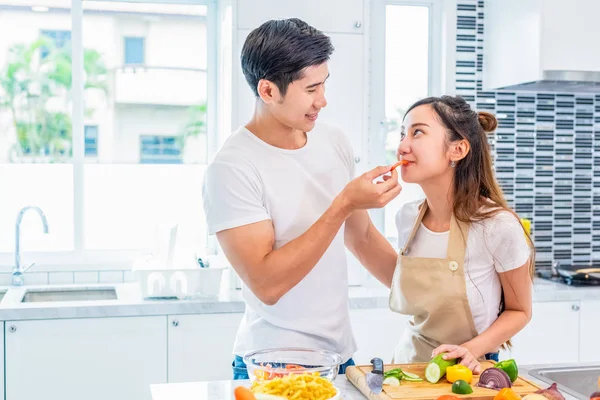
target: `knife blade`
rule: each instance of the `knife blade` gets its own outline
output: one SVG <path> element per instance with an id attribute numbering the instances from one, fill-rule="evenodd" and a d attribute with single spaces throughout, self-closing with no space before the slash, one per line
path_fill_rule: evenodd
<path id="1" fill-rule="evenodd" d="M 371 362 L 373 366 L 373 370 L 367 373 L 366 376 L 367 385 L 374 394 L 378 394 L 382 392 L 382 389 L 384 377 L 384 367 L 383 360 L 379 358 L 372 358 Z"/>

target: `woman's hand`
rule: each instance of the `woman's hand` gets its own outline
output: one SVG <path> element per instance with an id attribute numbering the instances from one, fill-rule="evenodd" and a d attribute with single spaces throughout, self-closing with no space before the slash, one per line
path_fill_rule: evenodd
<path id="1" fill-rule="evenodd" d="M 454 359 L 460 359 L 460 364 L 465 366 L 469 368 L 474 374 L 479 374 L 481 370 L 481 366 L 479 362 L 476 357 L 472 354 L 468 348 L 461 346 L 444 344 L 435 349 L 432 354 L 433 357 L 437 356 L 438 354 L 445 353 L 443 357 L 445 360 Z"/>

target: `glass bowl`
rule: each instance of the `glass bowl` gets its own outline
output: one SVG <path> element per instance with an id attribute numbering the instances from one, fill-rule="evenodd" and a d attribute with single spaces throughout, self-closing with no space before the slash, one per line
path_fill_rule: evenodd
<path id="1" fill-rule="evenodd" d="M 246 365 L 251 382 L 268 380 L 292 374 L 311 374 L 318 373 L 319 376 L 333 382 L 337 376 L 342 359 L 340 355 L 331 351 L 302 348 L 275 348 L 251 352 L 245 355 L 243 359 Z"/>

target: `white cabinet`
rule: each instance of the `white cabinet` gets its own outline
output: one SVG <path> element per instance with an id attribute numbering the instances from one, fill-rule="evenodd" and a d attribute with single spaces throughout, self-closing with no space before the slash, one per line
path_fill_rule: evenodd
<path id="1" fill-rule="evenodd" d="M 549 302 L 533 303 L 532 319 L 528 325 L 512 339 L 513 347 L 512 352 L 503 352 L 500 358 L 515 358 L 520 365 L 550 363 L 554 364 L 578 362 L 579 356 L 579 339 L 580 305 L 578 301 L 566 302 Z"/>
<path id="2" fill-rule="evenodd" d="M 238 0 L 238 29 L 252 29 L 256 28 L 269 19 L 299 18 L 318 29 L 324 32 L 362 33 L 364 28 L 364 5 L 363 0 L 306 0 L 302 2 L 295 2 L 276 0 Z"/>
<path id="3" fill-rule="evenodd" d="M 598 342 L 600 335 L 600 301 L 581 301 L 580 322 L 580 333 L 579 362 L 600 362 L 600 347 Z"/>
<path id="4" fill-rule="evenodd" d="M 360 35 L 338 34 L 330 34 L 335 50 L 328 64 L 330 76 L 325 86 L 326 90 L 325 94 L 328 104 L 321 112 L 319 118 L 323 121 L 341 128 L 351 141 L 355 156 L 360 160 L 366 160 L 367 154 L 367 144 L 365 109 L 366 86 L 362 84 L 366 78 L 364 55 L 364 37 Z M 367 163 L 357 163 L 357 174 L 360 166 Z"/>
<path id="5" fill-rule="evenodd" d="M 6 397 L 12 400 L 50 399 L 73 400 L 150 400 L 150 384 L 166 383 L 167 373 L 167 341 L 166 316 L 146 317 L 73 319 L 29 321 L 5 321 L 6 383 Z"/>
<path id="6" fill-rule="evenodd" d="M 368 364 L 373 357 L 379 357 L 389 364 L 392 360 L 395 348 L 404 331 L 407 323 L 410 317 L 398 314 L 393 312 L 387 308 L 380 308 L 376 309 L 351 310 L 350 315 L 351 323 L 358 349 L 353 358 L 358 365 Z"/>
<path id="7" fill-rule="evenodd" d="M 237 313 L 233 314 L 210 314 L 169 316 L 168 327 L 168 383 L 181 382 L 221 380 L 227 380 L 232 379 L 233 343 L 243 314 Z"/>
<path id="8" fill-rule="evenodd" d="M 527 1 L 517 0 L 487 1 L 485 16 L 485 47 L 494 50 L 487 52 L 483 79 L 485 89 L 494 89 L 541 80 L 579 80 L 579 76 L 571 74 L 562 75 L 562 79 L 547 73 L 577 71 L 600 73 L 600 52 L 592 49 L 597 49 L 597 39 L 600 35 L 600 26 L 597 22 L 597 17 L 600 13 L 600 3 L 596 0 L 533 0 Z"/>

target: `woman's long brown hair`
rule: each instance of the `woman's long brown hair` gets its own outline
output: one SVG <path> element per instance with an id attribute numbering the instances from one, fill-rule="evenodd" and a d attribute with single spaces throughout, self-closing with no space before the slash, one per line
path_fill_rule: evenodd
<path id="1" fill-rule="evenodd" d="M 470 144 L 470 150 L 464 158 L 456 163 L 453 185 L 453 211 L 456 219 L 466 223 L 476 222 L 492 217 L 502 211 L 510 212 L 520 221 L 518 215 L 508 206 L 502 190 L 495 178 L 492 163 L 492 158 L 486 134 L 494 131 L 499 123 L 493 114 L 486 112 L 475 112 L 465 100 L 459 97 L 444 96 L 425 98 L 412 105 L 406 113 L 418 106 L 425 105 L 431 106 L 448 132 L 448 143 L 464 140 Z M 531 238 L 521 223 L 525 236 L 531 251 L 528 268 L 532 281 L 535 273 L 535 249 Z M 500 312 L 504 312 L 504 293 L 503 291 Z M 506 343 L 510 346 L 510 341 Z"/>

